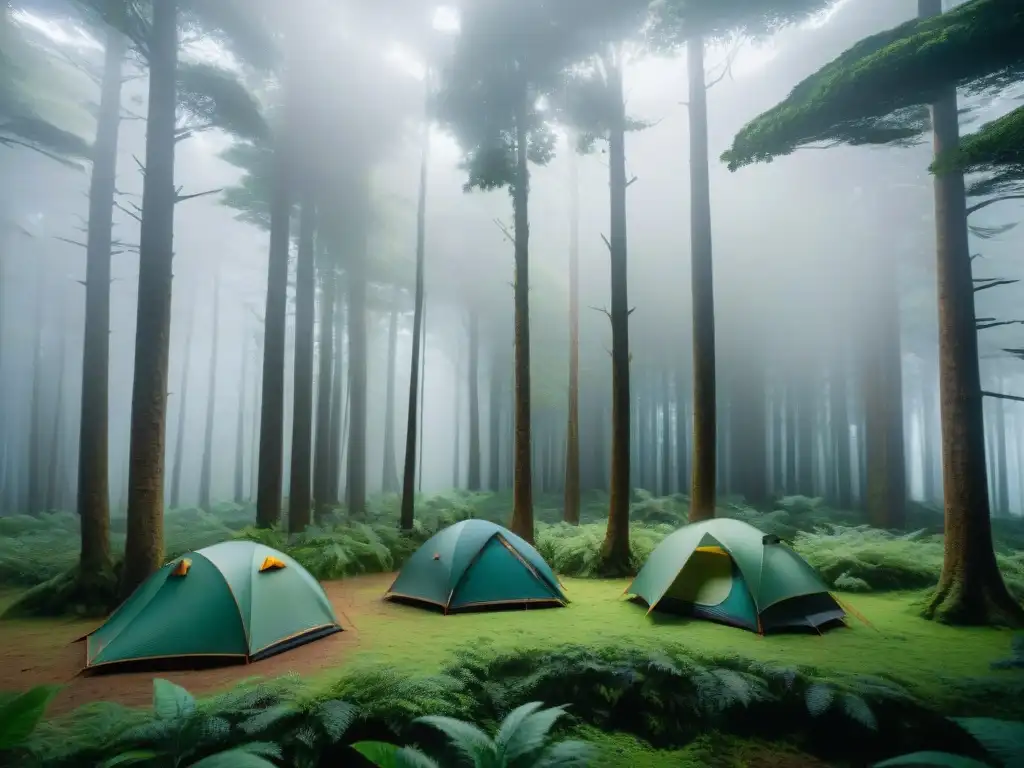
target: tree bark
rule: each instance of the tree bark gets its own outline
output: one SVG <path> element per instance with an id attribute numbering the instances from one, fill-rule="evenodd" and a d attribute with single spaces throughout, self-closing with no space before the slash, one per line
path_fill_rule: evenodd
<path id="1" fill-rule="evenodd" d="M 625 128 L 626 124 L 621 62 L 606 62 L 609 81 L 609 92 L 614 104 L 615 113 L 609 132 L 610 235 L 611 289 L 610 316 L 612 332 L 612 452 L 608 523 L 601 551 L 601 571 L 607 575 L 623 576 L 629 574 L 631 557 L 629 523 L 630 485 L 630 419 L 631 413 L 629 329 L 626 210 Z"/>
<path id="2" fill-rule="evenodd" d="M 480 342 L 479 323 L 479 311 L 475 308 L 471 308 L 469 318 L 468 402 L 469 408 L 469 432 L 467 489 L 478 492 L 482 488 L 481 477 L 481 453 L 479 399 L 479 350 Z"/>
<path id="3" fill-rule="evenodd" d="M 580 338 L 579 311 L 579 229 L 580 223 L 579 166 L 575 152 L 569 151 L 569 203 L 570 207 L 569 274 L 569 365 L 567 427 L 566 440 L 563 520 L 569 524 L 578 525 L 580 518 L 580 496 L 579 389 L 579 342 Z"/>
<path id="4" fill-rule="evenodd" d="M 44 512 L 45 500 L 44 478 L 46 466 L 42 452 L 43 429 L 42 424 L 42 384 L 44 377 L 44 337 L 46 297 L 46 265 L 40 259 L 35 266 L 35 308 L 32 320 L 32 391 L 30 407 L 30 429 L 28 451 L 28 513 L 34 515 Z"/>
<path id="5" fill-rule="evenodd" d="M 85 584 L 108 573 L 111 567 L 109 532 L 109 366 L 110 298 L 113 202 L 115 192 L 121 103 L 123 61 L 126 49 L 125 39 L 117 32 L 109 29 L 105 43 L 105 56 L 89 195 L 89 216 L 86 253 L 86 286 L 78 470 L 77 505 L 81 528 L 81 546 L 79 562 L 79 578 Z"/>
<path id="6" fill-rule="evenodd" d="M 185 337 L 183 366 L 179 391 L 178 422 L 176 431 L 175 448 L 173 460 L 170 494 L 170 509 L 179 508 L 180 502 L 181 482 L 184 457 L 184 446 L 186 427 L 188 387 L 197 304 L 195 298 L 193 298 L 189 314 L 189 320 Z"/>
<path id="7" fill-rule="evenodd" d="M 367 232 L 361 227 L 350 256 L 348 289 L 349 297 L 348 337 L 349 345 L 349 402 L 350 414 L 348 440 L 347 490 L 348 511 L 351 516 L 362 518 L 366 513 L 367 358 L 368 351 L 367 330 Z M 368 187 L 365 183 L 360 191 L 362 204 L 369 206 Z"/>
<path id="8" fill-rule="evenodd" d="M 242 344 L 240 383 L 238 392 L 239 402 L 237 413 L 235 449 L 234 484 L 234 502 L 241 505 L 245 500 L 244 476 L 245 454 L 244 441 L 245 443 L 244 426 L 246 411 L 246 400 L 245 395 L 248 378 L 248 338 Z"/>
<path id="9" fill-rule="evenodd" d="M 291 156 L 287 125 L 281 125 L 275 141 L 273 174 L 270 207 L 271 222 L 264 329 L 264 350 L 262 372 L 262 391 L 256 524 L 261 528 L 269 528 L 280 522 L 283 482 L 284 417 L 284 394 L 287 320 L 287 298 L 292 202 Z M 289 87 L 286 82 L 286 100 Z"/>
<path id="10" fill-rule="evenodd" d="M 334 332 L 334 368 L 331 386 L 331 411 L 329 431 L 329 442 L 330 454 L 327 469 L 328 494 L 326 504 L 336 504 L 340 501 L 343 422 L 346 412 L 348 389 L 344 384 L 348 368 L 344 359 L 344 339 L 347 334 L 347 306 L 344 297 L 347 292 L 344 282 L 335 282 Z"/>
<path id="11" fill-rule="evenodd" d="M 331 430 L 332 418 L 332 391 L 334 364 L 333 349 L 334 345 L 335 281 L 332 261 L 326 249 L 319 252 L 325 263 L 320 267 L 321 287 L 319 334 L 319 365 L 317 387 L 316 440 L 313 473 L 313 495 L 316 505 L 317 520 L 324 518 L 329 507 L 332 470 Z"/>
<path id="12" fill-rule="evenodd" d="M 293 409 L 288 517 L 288 531 L 293 534 L 304 531 L 310 525 L 312 498 L 311 485 L 313 424 L 313 386 L 316 283 L 315 258 L 316 207 L 310 190 L 304 190 L 300 208 L 301 212 L 296 270 L 296 289 L 295 352 L 293 378 Z"/>
<path id="13" fill-rule="evenodd" d="M 939 309 L 939 367 L 945 511 L 944 563 L 939 585 L 924 613 L 925 617 L 956 624 L 1002 623 L 1014 626 L 1024 626 L 1024 609 L 1010 596 L 998 568 L 992 542 L 984 448 L 982 404 L 974 296 L 966 215 L 966 198 L 963 175 L 955 172 L 934 177 Z M 960 144 L 956 89 L 951 87 L 931 106 L 935 155 L 954 150 Z M 941 0 L 919 0 L 919 15 L 923 17 L 941 14 Z"/>
<path id="14" fill-rule="evenodd" d="M 1001 399 L 996 399 L 993 404 L 995 418 L 994 423 L 994 435 L 995 449 L 993 457 L 996 475 L 996 501 L 993 514 L 998 517 L 1009 517 L 1009 507 L 1008 470 L 1005 407 L 1005 401 Z M 995 391 L 1005 391 L 1005 388 L 1001 387 Z"/>
<path id="15" fill-rule="evenodd" d="M 416 263 L 414 295 L 414 309 L 406 433 L 406 441 L 403 468 L 402 497 L 400 511 L 400 529 L 407 532 L 412 530 L 414 521 L 418 414 L 420 364 L 424 305 L 425 241 L 426 229 L 426 204 L 430 147 L 429 126 L 425 124 L 423 131 L 417 210 Z"/>
<path id="16" fill-rule="evenodd" d="M 399 307 L 401 299 L 401 289 L 396 285 L 393 289 L 391 309 L 388 328 L 387 367 L 384 437 L 384 447 L 382 489 L 384 493 L 397 493 L 400 487 L 397 468 L 395 428 L 395 401 Z"/>
<path id="17" fill-rule="evenodd" d="M 704 41 L 701 35 L 693 35 L 687 43 L 689 89 L 691 241 L 691 277 L 693 328 L 693 458 L 689 522 L 714 518 L 716 499 L 716 356 L 712 246 L 708 152 L 708 124 L 704 61 Z"/>
<path id="18" fill-rule="evenodd" d="M 488 458 L 489 462 L 488 483 L 489 490 L 496 493 L 501 490 L 501 425 L 503 390 L 501 376 L 503 359 L 499 354 L 499 343 L 492 341 L 490 361 L 488 407 L 489 431 L 488 430 L 489 449 Z"/>
<path id="19" fill-rule="evenodd" d="M 58 320 L 56 324 L 58 336 L 56 355 L 57 368 L 54 374 L 54 381 L 56 386 L 55 411 L 49 449 L 50 463 L 50 472 L 48 480 L 46 498 L 46 510 L 61 509 L 60 487 L 63 476 L 63 452 L 64 392 L 66 352 L 66 302 L 62 294 L 56 298 L 60 303 L 58 311 Z M 64 293 L 62 285 L 60 293 Z"/>
<path id="20" fill-rule="evenodd" d="M 518 109 L 515 122 L 516 172 L 513 188 L 515 271 L 514 288 L 514 415 L 514 456 L 513 509 L 510 530 L 532 544 L 534 540 L 533 489 L 531 459 L 531 384 L 529 292 L 529 208 L 528 132 L 526 126 L 527 100 L 525 92 L 519 95 L 522 102 Z"/>
<path id="21" fill-rule="evenodd" d="M 204 429 L 204 438 L 203 461 L 201 469 L 199 498 L 199 506 L 205 510 L 209 510 L 211 505 L 212 466 L 213 460 L 213 439 L 216 399 L 217 363 L 219 351 L 219 330 L 220 276 L 218 272 L 214 285 L 212 343 L 208 383 L 207 406 Z"/>
<path id="22" fill-rule="evenodd" d="M 164 453 L 171 304 L 175 192 L 174 179 L 175 137 L 177 96 L 178 0 L 164 0 L 154 5 L 149 36 L 149 94 L 144 185 L 140 235 L 139 278 L 129 469 L 129 488 L 124 568 L 122 572 L 122 595 L 126 597 L 163 564 Z"/>

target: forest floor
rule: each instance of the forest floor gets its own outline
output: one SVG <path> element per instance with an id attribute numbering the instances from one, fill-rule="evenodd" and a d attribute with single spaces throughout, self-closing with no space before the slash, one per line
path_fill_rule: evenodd
<path id="1" fill-rule="evenodd" d="M 315 681 L 358 665 L 384 664 L 414 673 L 435 673 L 456 649 L 470 644 L 477 649 L 547 648 L 556 643 L 654 645 L 678 642 L 702 654 L 738 655 L 828 671 L 894 675 L 928 698 L 941 698 L 944 679 L 986 675 L 991 661 L 1007 656 L 1009 632 L 983 628 L 952 628 L 924 621 L 917 616 L 917 593 L 839 595 L 865 621 L 849 616 L 848 626 L 820 634 L 759 635 L 710 622 L 651 614 L 621 597 L 627 580 L 563 579 L 571 604 L 566 608 L 447 615 L 381 600 L 395 574 L 373 574 L 324 584 L 344 632 L 252 664 L 201 670 L 77 675 L 84 661 L 84 645 L 75 641 L 98 625 L 95 621 L 59 619 L 6 620 L 0 623 L 0 690 L 18 690 L 41 684 L 63 684 L 50 714 L 59 715 L 87 702 L 102 700 L 145 706 L 150 702 L 153 676 L 164 677 L 201 696 L 220 691 L 244 679 L 297 674 Z M 0 611 L 16 596 L 15 592 L 0 593 Z"/>

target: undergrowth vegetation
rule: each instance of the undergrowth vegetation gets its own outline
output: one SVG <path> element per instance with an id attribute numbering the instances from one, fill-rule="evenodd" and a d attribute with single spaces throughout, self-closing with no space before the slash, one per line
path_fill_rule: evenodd
<path id="1" fill-rule="evenodd" d="M 463 651 L 434 676 L 407 677 L 388 667 L 363 668 L 317 686 L 287 677 L 267 683 L 252 682 L 199 703 L 176 686 L 156 680 L 153 710 L 144 712 L 108 703 L 89 705 L 63 718 L 42 723 L 19 751 L 16 765 L 58 767 L 103 764 L 125 754 L 148 755 L 154 764 L 188 765 L 209 755 L 242 748 L 282 766 L 361 765 L 350 745 L 367 741 L 416 746 L 443 765 L 460 765 L 451 740 L 415 719 L 425 717 L 460 718 L 492 734 L 520 706 L 541 701 L 568 707 L 551 734 L 556 740 L 584 728 L 631 735 L 659 749 L 676 749 L 714 732 L 795 745 L 810 755 L 863 762 L 921 750 L 984 756 L 973 737 L 895 681 L 877 676 L 839 676 L 808 668 L 778 666 L 735 657 L 703 657 L 676 645 L 653 650 L 561 646 L 539 653 L 535 650 L 504 653 Z M 1000 691 L 1003 701 L 1014 701 L 1015 691 Z M 960 706 L 975 707 L 983 703 L 966 698 Z"/>
<path id="2" fill-rule="evenodd" d="M 301 535 L 289 536 L 280 529 L 260 530 L 253 528 L 254 510 L 248 505 L 221 504 L 208 511 L 192 508 L 170 510 L 165 517 L 167 558 L 235 537 L 258 540 L 291 555 L 320 580 L 398 569 L 415 549 L 440 528 L 473 516 L 506 524 L 511 501 L 506 495 L 457 491 L 418 499 L 415 529 L 411 535 L 400 535 L 397 529 L 399 497 L 392 495 L 373 498 L 367 517 L 354 520 L 342 509 Z M 769 513 L 745 506 L 740 499 L 723 499 L 717 515 L 744 520 L 791 543 L 821 574 L 830 587 L 843 591 L 908 590 L 927 588 L 938 582 L 942 560 L 941 513 L 915 505 L 910 516 L 911 533 L 889 532 L 868 527 L 857 513 L 830 509 L 818 499 L 796 496 L 779 499 Z M 71 513 L 57 512 L 43 515 L 0 517 L 0 585 L 34 587 L 12 610 L 21 614 L 87 613 L 88 607 L 63 604 L 60 598 L 78 554 L 78 519 Z M 560 497 L 539 497 L 537 504 L 537 548 L 559 573 L 570 576 L 592 577 L 598 573 L 600 545 L 604 538 L 607 497 L 595 492 L 585 497 L 579 527 L 561 523 Z M 658 497 L 637 489 L 631 505 L 632 562 L 635 570 L 667 534 L 686 522 L 687 498 L 681 495 Z M 1024 520 L 993 520 L 999 562 L 1009 587 L 1020 597 L 1024 597 Z M 124 519 L 113 520 L 111 545 L 115 553 L 123 549 Z"/>

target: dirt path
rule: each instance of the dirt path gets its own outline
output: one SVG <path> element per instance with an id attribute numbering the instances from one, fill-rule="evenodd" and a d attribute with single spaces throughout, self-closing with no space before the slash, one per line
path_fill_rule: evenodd
<path id="1" fill-rule="evenodd" d="M 360 642 L 359 627 L 361 617 L 386 610 L 388 604 L 380 599 L 394 578 L 394 574 L 373 574 L 323 584 L 344 631 L 254 663 L 207 669 L 158 672 L 129 672 L 99 675 L 79 675 L 84 661 L 84 644 L 76 641 L 97 626 L 97 622 L 75 620 L 62 623 L 50 621 L 24 621 L 0 623 L 0 690 L 23 690 L 39 684 L 56 684 L 64 686 L 51 706 L 51 715 L 64 714 L 83 704 L 96 701 L 112 701 L 133 706 L 146 706 L 151 702 L 153 677 L 162 677 L 182 686 L 197 695 L 211 694 L 225 689 L 241 680 L 252 677 L 273 678 L 288 674 L 313 675 L 339 665 Z"/>

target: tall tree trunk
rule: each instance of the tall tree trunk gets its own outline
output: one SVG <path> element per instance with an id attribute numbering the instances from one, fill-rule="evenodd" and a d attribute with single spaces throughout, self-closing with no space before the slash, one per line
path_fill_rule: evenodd
<path id="1" fill-rule="evenodd" d="M 238 392 L 239 402 L 237 413 L 235 449 L 234 484 L 234 503 L 241 504 L 245 501 L 244 478 L 245 451 L 244 444 L 244 424 L 246 412 L 246 405 L 245 394 L 248 377 L 248 337 L 242 344 L 240 383 Z"/>
<path id="2" fill-rule="evenodd" d="M 30 409 L 30 429 L 28 451 L 29 455 L 28 480 L 28 512 L 33 515 L 44 512 L 45 500 L 44 478 L 47 464 L 42 454 L 42 385 L 44 378 L 44 336 L 46 297 L 46 266 L 40 259 L 35 266 L 35 309 L 32 320 L 33 333 L 32 338 L 33 351 L 32 368 L 32 391 Z"/>
<path id="3" fill-rule="evenodd" d="M 400 530 L 412 531 L 414 520 L 419 388 L 424 302 L 425 245 L 426 223 L 426 204 L 430 147 L 429 126 L 424 124 L 423 131 L 417 209 L 416 261 L 412 341 L 405 450 L 403 463 L 402 496 L 400 511 Z"/>
<path id="4" fill-rule="evenodd" d="M 525 91 L 519 97 L 522 103 L 518 107 L 515 123 L 516 171 L 513 189 L 515 270 L 514 287 L 514 400 L 514 457 L 513 508 L 510 530 L 532 544 L 534 539 L 533 490 L 531 457 L 531 389 L 529 291 L 529 175 L 528 160 L 527 99 Z"/>
<path id="5" fill-rule="evenodd" d="M 146 156 L 140 238 L 138 305 L 132 402 L 128 508 L 124 565 L 122 573 L 122 594 L 126 596 L 163 565 L 164 454 L 171 305 L 174 214 L 176 195 L 174 183 L 175 137 L 177 96 L 178 0 L 162 0 L 154 5 L 149 32 L 149 96 L 146 143 Z"/>
<path id="6" fill-rule="evenodd" d="M 396 285 L 393 289 L 391 309 L 388 330 L 386 397 L 384 435 L 384 447 L 382 489 L 384 493 L 397 493 L 400 487 L 397 468 L 395 430 L 395 401 L 399 307 L 401 300 L 401 289 Z"/>
<path id="7" fill-rule="evenodd" d="M 479 322 L 479 311 L 474 307 L 470 312 L 469 323 L 469 351 L 468 390 L 469 420 L 469 446 L 467 488 L 472 491 L 478 491 L 482 489 L 481 476 L 481 454 L 479 400 L 479 349 L 480 343 Z"/>
<path id="8" fill-rule="evenodd" d="M 795 403 L 797 467 L 796 493 L 810 497 L 815 495 L 814 476 L 814 415 L 819 389 L 817 379 L 810 380 L 808 372 L 798 372 L 799 382 L 797 386 L 798 396 Z"/>
<path id="9" fill-rule="evenodd" d="M 694 522 L 714 518 L 716 499 L 716 368 L 714 296 L 708 150 L 708 123 L 704 60 L 704 41 L 701 35 L 693 35 L 687 43 L 689 89 L 691 242 L 691 277 L 693 328 L 693 462 L 689 521 Z"/>
<path id="10" fill-rule="evenodd" d="M 982 404 L 974 296 L 966 215 L 966 198 L 963 176 L 958 172 L 934 177 L 935 198 L 939 316 L 939 355 L 945 513 L 944 565 L 937 590 L 925 611 L 926 617 L 957 624 L 980 624 L 998 622 L 1019 626 L 1024 625 L 1024 611 L 1008 592 L 997 565 L 992 540 L 984 449 Z M 935 154 L 955 150 L 960 141 L 956 89 L 951 87 L 931 106 Z M 941 0 L 919 0 L 919 15 L 925 17 L 941 14 Z"/>
<path id="11" fill-rule="evenodd" d="M 180 506 L 180 499 L 184 454 L 184 446 L 186 430 L 187 406 L 187 399 L 190 369 L 192 354 L 192 342 L 194 334 L 197 304 L 195 297 L 193 297 L 189 315 L 189 320 L 185 338 L 184 355 L 179 393 L 178 420 L 176 432 L 175 447 L 171 473 L 170 508 L 174 509 Z"/>
<path id="12" fill-rule="evenodd" d="M 672 493 L 672 467 L 673 463 L 672 444 L 671 411 L 670 407 L 671 397 L 670 372 L 668 366 L 663 364 L 662 368 L 660 397 L 661 415 L 661 445 L 662 449 L 661 460 L 661 483 L 659 493 L 663 496 L 667 496 Z"/>
<path id="13" fill-rule="evenodd" d="M 873 324 L 864 350 L 867 360 L 864 369 L 865 381 L 867 486 L 865 499 L 868 518 L 874 526 L 881 528 L 902 528 L 905 524 L 905 510 L 907 494 L 903 426 L 902 381 L 900 343 L 899 299 L 895 271 L 883 256 L 877 259 L 876 269 L 872 273 L 880 297 L 879 309 L 873 315 Z"/>
<path id="14" fill-rule="evenodd" d="M 331 255 L 326 249 L 321 249 L 319 254 L 325 262 L 320 268 L 321 288 L 319 334 L 319 365 L 317 385 L 317 406 L 313 476 L 313 496 L 316 503 L 316 513 L 318 520 L 325 516 L 330 500 L 331 477 L 334 473 L 332 469 L 331 431 L 332 417 L 332 390 L 334 364 L 340 365 L 340 361 L 336 363 L 333 356 L 334 339 L 335 285 Z"/>
<path id="15" fill-rule="evenodd" d="M 454 432 L 453 437 L 454 450 L 453 463 L 453 477 L 452 488 L 459 488 L 461 461 L 461 426 L 463 377 L 462 354 L 461 344 L 457 344 L 457 348 L 454 380 L 455 395 L 453 427 Z"/>
<path id="16" fill-rule="evenodd" d="M 937 464 L 935 432 L 935 382 L 933 378 L 934 371 L 929 364 L 923 376 L 921 396 L 922 400 L 922 427 L 921 436 L 924 470 L 923 476 L 924 482 L 924 500 L 927 502 L 938 501 L 942 491 L 938 488 L 937 471 Z"/>
<path id="17" fill-rule="evenodd" d="M 367 335 L 367 232 L 360 231 L 349 262 L 349 403 L 350 411 L 347 476 L 347 496 L 350 515 L 360 518 L 366 515 L 366 495 L 367 375 L 368 340 Z M 361 202 L 369 206 L 369 190 L 365 185 L 359 193 L 365 196 Z"/>
<path id="18" fill-rule="evenodd" d="M 331 406 L 329 444 L 330 452 L 328 470 L 328 489 L 327 504 L 337 504 L 340 500 L 340 489 L 343 422 L 346 412 L 348 388 L 344 386 L 348 368 L 344 360 L 344 339 L 347 334 L 347 306 L 344 298 L 346 291 L 344 282 L 335 282 L 334 370 L 331 385 Z"/>
<path id="19" fill-rule="evenodd" d="M 296 288 L 295 353 L 293 379 L 293 410 L 288 518 L 289 533 L 300 533 L 310 524 L 312 497 L 311 487 L 313 422 L 313 385 L 316 277 L 314 260 L 315 256 L 316 209 L 312 194 L 304 189 L 302 201 L 296 273 Z"/>
<path id="20" fill-rule="evenodd" d="M 496 493 L 501 490 L 501 444 L 502 386 L 499 344 L 492 340 L 489 379 L 488 411 L 489 425 L 488 437 L 489 445 L 488 461 L 489 459 L 488 486 L 489 490 Z"/>
<path id="21" fill-rule="evenodd" d="M 575 152 L 569 152 L 569 203 L 570 207 L 569 274 L 569 368 L 566 448 L 565 457 L 565 485 L 563 518 L 565 522 L 578 526 L 580 517 L 580 496 L 579 389 L 579 227 L 580 223 L 579 166 Z"/>
<path id="22" fill-rule="evenodd" d="M 423 465 L 425 450 L 425 431 L 424 427 L 425 409 L 425 385 L 427 324 L 426 305 L 424 305 L 422 316 L 421 361 L 418 415 L 419 421 L 418 473 L 417 491 L 422 493 L 424 476 Z"/>
<path id="23" fill-rule="evenodd" d="M 261 390 L 259 380 L 253 377 L 253 391 L 251 417 L 250 450 L 250 487 L 249 496 L 250 502 L 258 497 L 258 481 L 259 427 L 259 418 L 262 411 L 261 402 Z M 257 349 L 259 349 L 257 338 Z"/>
<path id="24" fill-rule="evenodd" d="M 271 224 L 264 326 L 264 350 L 262 372 L 262 391 L 256 524 L 263 529 L 271 527 L 280 521 L 283 481 L 285 360 L 286 356 L 287 304 L 291 217 L 293 206 L 290 174 L 292 161 L 287 125 L 279 127 L 279 135 L 275 138 L 270 213 Z M 285 83 L 286 97 L 290 87 Z"/>
<path id="25" fill-rule="evenodd" d="M 676 434 L 676 491 L 682 494 L 690 492 L 689 458 L 690 454 L 687 437 L 690 432 L 689 415 L 686 394 L 686 371 L 681 363 L 676 369 L 675 388 L 676 418 L 675 428 Z"/>
<path id="26" fill-rule="evenodd" d="M 204 438 L 203 461 L 201 469 L 199 498 L 199 506 L 205 510 L 209 510 L 211 505 L 211 498 L 214 422 L 216 401 L 217 363 L 219 352 L 220 279 L 219 272 L 215 279 L 214 288 L 212 342 L 207 395 L 207 406 L 204 429 Z"/>
<path id="27" fill-rule="evenodd" d="M 996 503 L 993 512 L 997 517 L 1007 517 L 1009 513 L 1009 500 L 1007 446 L 1005 409 L 1005 401 L 998 398 L 993 398 L 994 418 L 994 433 L 995 449 L 993 459 L 996 470 Z M 1005 391 L 1005 387 L 999 386 L 996 391 Z"/>
<path id="28" fill-rule="evenodd" d="M 105 56 L 89 195 L 89 215 L 86 255 L 86 286 L 78 470 L 77 505 L 81 528 L 81 546 L 79 562 L 79 577 L 84 587 L 108 573 L 111 566 L 109 535 L 109 366 L 110 297 L 113 200 L 115 189 L 121 102 L 123 60 L 126 49 L 125 39 L 118 32 L 108 30 L 105 43 Z"/>
<path id="29" fill-rule="evenodd" d="M 50 464 L 50 473 L 48 479 L 46 498 L 46 510 L 60 509 L 60 488 L 63 477 L 63 443 L 64 403 L 66 348 L 66 322 L 65 313 L 66 303 L 63 296 L 57 296 L 60 304 L 57 326 L 58 339 L 56 352 L 57 364 L 54 380 L 57 388 L 55 400 L 55 412 L 49 448 Z"/>
<path id="30" fill-rule="evenodd" d="M 625 576 L 630 568 L 629 504 L 630 500 L 630 419 L 631 413 L 629 327 L 626 212 L 625 130 L 626 124 L 621 62 L 614 61 L 608 66 L 609 90 L 614 103 L 615 115 L 609 133 L 610 205 L 610 225 L 611 301 L 610 318 L 612 330 L 612 454 L 608 520 L 606 534 L 601 551 L 602 571 L 608 575 Z"/>

